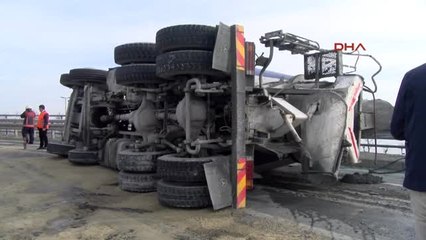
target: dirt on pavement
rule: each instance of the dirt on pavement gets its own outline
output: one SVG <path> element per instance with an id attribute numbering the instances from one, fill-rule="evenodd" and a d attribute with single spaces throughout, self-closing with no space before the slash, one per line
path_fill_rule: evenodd
<path id="1" fill-rule="evenodd" d="M 81 239 L 88 240 L 96 239 L 119 240 L 142 239 L 285 239 L 330 239 L 330 237 L 313 232 L 288 219 L 257 214 L 249 209 L 241 210 L 226 209 L 214 213 L 212 209 L 183 210 L 163 207 L 158 202 L 156 193 L 141 194 L 125 192 L 120 190 L 117 183 L 117 172 L 98 166 L 78 166 L 70 164 L 66 159 L 54 156 L 42 151 L 36 151 L 34 145 L 23 151 L 21 146 L 6 145 L 0 146 L 0 239 L 56 239 Z"/>

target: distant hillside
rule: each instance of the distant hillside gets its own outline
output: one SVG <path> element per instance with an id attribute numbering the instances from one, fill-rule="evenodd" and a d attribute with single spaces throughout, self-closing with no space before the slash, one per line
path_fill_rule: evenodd
<path id="1" fill-rule="evenodd" d="M 379 138 L 387 138 L 391 137 L 390 134 L 390 124 L 393 112 L 394 107 L 388 102 L 384 100 L 378 99 L 376 99 L 376 129 Z M 373 100 L 364 100 L 362 107 L 362 111 L 365 112 L 373 112 Z M 365 138 L 369 137 L 373 137 L 373 132 L 372 130 L 368 130 L 364 132 L 363 131 L 362 137 Z"/>

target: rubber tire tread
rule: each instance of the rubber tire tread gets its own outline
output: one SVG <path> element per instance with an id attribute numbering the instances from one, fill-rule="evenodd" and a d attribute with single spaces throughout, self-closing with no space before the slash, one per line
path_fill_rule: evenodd
<path id="1" fill-rule="evenodd" d="M 123 171 L 130 172 L 148 173 L 152 172 L 156 172 L 157 158 L 170 152 L 169 151 L 147 152 L 134 152 L 130 149 L 126 149 L 118 152 L 117 163 L 118 169 Z"/>
<path id="2" fill-rule="evenodd" d="M 162 54 L 157 56 L 156 63 L 156 73 L 158 77 L 171 80 L 175 79 L 176 76 L 184 76 L 203 75 L 217 77 L 223 77 L 226 75 L 222 72 L 211 68 L 212 66 L 213 52 L 209 51 L 197 50 L 183 50 L 181 51 L 175 51 Z"/>
<path id="3" fill-rule="evenodd" d="M 127 147 L 125 146 L 131 142 L 131 141 L 127 139 L 121 138 L 110 138 L 106 143 L 103 150 L 104 152 L 102 160 L 98 163 L 102 166 L 109 168 L 113 170 L 118 170 L 117 162 L 118 152 L 119 152 Z"/>
<path id="4" fill-rule="evenodd" d="M 130 173 L 122 171 L 120 171 L 118 175 L 119 186 L 121 190 L 127 191 L 130 192 L 137 192 L 141 193 L 152 192 L 156 191 L 156 187 L 157 183 L 156 174 L 150 173 L 149 174 L 145 173 Z"/>
<path id="5" fill-rule="evenodd" d="M 155 63 L 156 56 L 158 55 L 157 49 L 155 43 L 130 43 L 126 44 L 120 45 L 114 48 L 114 59 L 116 64 L 123 65 L 139 63 Z"/>
<path id="6" fill-rule="evenodd" d="M 159 53 L 180 50 L 208 50 L 212 51 L 214 48 L 217 32 L 217 28 L 215 27 L 203 25 L 176 25 L 160 29 L 156 34 L 156 45 Z"/>
<path id="7" fill-rule="evenodd" d="M 49 143 L 47 146 L 47 152 L 51 153 L 52 154 L 56 154 L 63 157 L 67 157 L 69 151 L 74 149 L 75 147 L 75 146 L 68 144 L 67 144 L 60 142 L 49 142 Z"/>
<path id="8" fill-rule="evenodd" d="M 115 74 L 117 84 L 125 86 L 143 86 L 147 84 L 160 84 L 165 82 L 165 80 L 160 78 L 156 76 L 156 64 L 133 64 L 129 65 L 118 67 Z"/>
<path id="9" fill-rule="evenodd" d="M 75 84 L 71 81 L 68 73 L 64 73 L 66 74 L 61 74 L 60 79 L 60 84 L 62 84 L 64 86 L 69 88 L 73 88 Z"/>
<path id="10" fill-rule="evenodd" d="M 98 69 L 88 68 L 74 68 L 76 69 L 71 69 L 69 73 L 70 81 L 72 81 L 74 85 L 78 85 L 83 86 L 87 83 L 102 84 L 106 84 L 106 79 L 108 75 L 108 71 Z"/>
<path id="11" fill-rule="evenodd" d="M 177 157 L 176 154 L 167 154 L 169 155 L 164 155 L 158 158 L 157 163 L 157 173 L 159 177 L 166 181 L 194 183 L 195 182 L 202 183 L 206 182 L 204 168 L 203 164 L 213 161 L 216 158 L 227 158 L 227 156 L 215 156 L 199 158 L 185 158 Z"/>
<path id="12" fill-rule="evenodd" d="M 161 179 L 157 184 L 158 197 L 160 204 L 170 207 L 183 208 L 204 208 L 212 205 L 207 185 L 197 185 L 181 183 L 177 183 L 167 182 Z"/>
<path id="13" fill-rule="evenodd" d="M 78 165 L 94 165 L 98 164 L 98 160 L 97 155 L 98 157 L 98 152 L 96 151 L 87 151 L 79 149 L 73 149 L 68 152 L 68 160 L 72 163 Z"/>
<path id="14" fill-rule="evenodd" d="M 71 69 L 69 73 L 70 80 L 74 83 L 81 84 L 91 83 L 100 84 L 106 84 L 106 80 L 108 73 L 108 71 L 96 69 L 86 68 L 79 68 L 75 69 Z"/>

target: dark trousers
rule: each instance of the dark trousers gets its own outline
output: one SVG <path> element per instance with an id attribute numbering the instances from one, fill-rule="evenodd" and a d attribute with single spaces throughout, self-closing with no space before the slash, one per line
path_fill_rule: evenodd
<path id="1" fill-rule="evenodd" d="M 25 138 L 27 142 L 27 143 L 32 144 L 33 144 L 34 140 L 34 128 L 32 127 L 23 127 L 22 130 L 22 134 L 23 138 Z"/>
<path id="2" fill-rule="evenodd" d="M 43 129 L 42 128 L 38 128 L 40 141 L 40 148 L 47 147 L 48 143 L 47 130 L 43 131 Z"/>

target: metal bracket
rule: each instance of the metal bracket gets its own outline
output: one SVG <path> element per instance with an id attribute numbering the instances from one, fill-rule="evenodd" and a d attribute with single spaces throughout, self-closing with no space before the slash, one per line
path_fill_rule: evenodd
<path id="1" fill-rule="evenodd" d="M 281 30 L 273 31 L 274 32 L 265 33 L 265 35 L 260 38 L 260 42 L 267 47 L 273 46 L 278 48 L 280 50 L 287 50 L 294 54 L 304 54 L 310 51 L 316 50 L 320 50 L 320 46 L 318 42 L 289 33 L 285 33 Z"/>
<path id="2" fill-rule="evenodd" d="M 296 127 L 306 120 L 308 119 L 308 115 L 307 115 L 292 105 L 288 102 L 281 98 L 275 97 L 271 97 L 271 101 L 282 111 L 287 114 L 291 114 L 295 117 L 294 118 L 292 122 L 293 127 Z"/>

